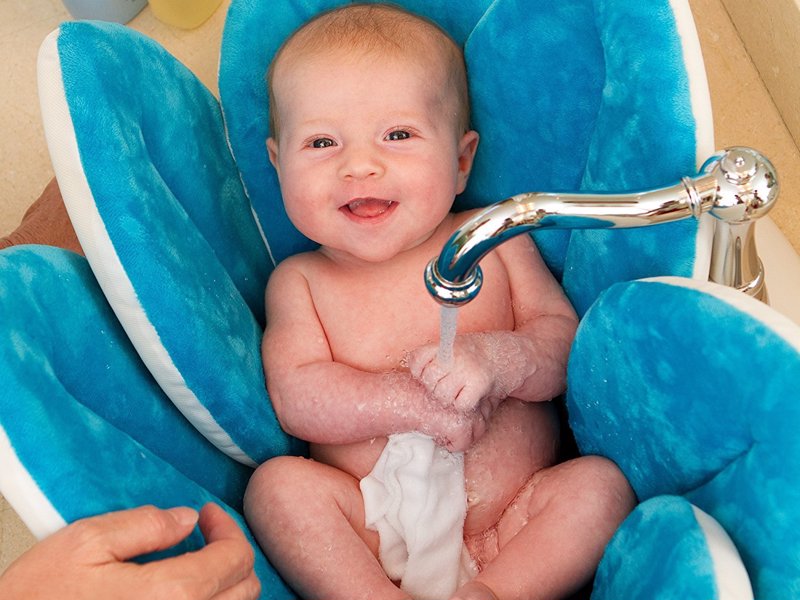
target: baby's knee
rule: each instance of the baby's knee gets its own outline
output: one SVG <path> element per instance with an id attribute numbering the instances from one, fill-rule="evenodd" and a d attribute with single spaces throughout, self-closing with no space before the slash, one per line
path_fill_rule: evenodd
<path id="1" fill-rule="evenodd" d="M 473 580 L 461 587 L 456 593 L 451 600 L 497 600 L 497 597 L 489 587 L 477 581 Z"/>
<path id="2" fill-rule="evenodd" d="M 251 477 L 246 490 L 244 500 L 244 509 L 246 517 L 253 514 L 263 514 L 265 510 L 282 510 L 286 507 L 296 506 L 298 496 L 302 495 L 302 487 L 307 484 L 302 474 L 305 470 L 307 459 L 293 456 L 280 456 L 271 459 L 260 465 Z"/>
<path id="3" fill-rule="evenodd" d="M 604 517 L 613 522 L 620 522 L 634 507 L 636 503 L 635 495 L 626 477 L 613 461 L 599 456 L 586 456 L 575 460 L 581 468 L 581 493 L 584 497 L 587 505 L 597 511 L 599 517 Z"/>

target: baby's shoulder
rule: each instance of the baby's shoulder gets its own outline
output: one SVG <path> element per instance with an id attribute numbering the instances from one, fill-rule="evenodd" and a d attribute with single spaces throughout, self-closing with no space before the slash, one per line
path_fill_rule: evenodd
<path id="1" fill-rule="evenodd" d="M 296 271 L 303 271 L 307 269 L 310 264 L 314 261 L 315 252 L 303 252 L 288 257 L 279 262 L 272 273 Z"/>
<path id="2" fill-rule="evenodd" d="M 452 221 L 454 231 L 463 225 L 465 222 L 476 214 L 485 209 L 481 208 L 476 208 L 452 213 L 453 220 Z"/>
<path id="3" fill-rule="evenodd" d="M 302 287 L 310 291 L 313 288 L 318 288 L 320 283 L 331 282 L 334 278 L 336 270 L 331 268 L 331 261 L 319 252 L 311 251 L 290 256 L 280 262 L 275 268 L 270 276 L 267 287 L 293 288 Z"/>
<path id="4" fill-rule="evenodd" d="M 274 269 L 269 278 L 268 284 L 268 288 L 278 286 L 282 287 L 301 284 L 308 279 L 313 268 L 314 258 L 312 253 L 301 253 L 286 258 L 279 263 Z"/>
<path id="5" fill-rule="evenodd" d="M 312 310 L 314 301 L 311 282 L 313 278 L 310 272 L 313 259 L 303 254 L 298 254 L 282 260 L 273 270 L 268 280 L 265 295 L 268 317 L 274 320 L 283 314 L 297 314 L 305 309 Z"/>
<path id="6" fill-rule="evenodd" d="M 333 264 L 330 258 L 327 257 L 325 253 L 320 250 L 313 250 L 292 255 L 284 259 L 277 265 L 276 269 L 291 270 L 306 272 L 310 272 L 322 270 L 329 270 Z"/>

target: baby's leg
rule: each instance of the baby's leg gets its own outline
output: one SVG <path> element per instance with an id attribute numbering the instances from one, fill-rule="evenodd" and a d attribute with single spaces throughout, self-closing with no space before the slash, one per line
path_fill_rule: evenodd
<path id="1" fill-rule="evenodd" d="M 365 599 L 409 599 L 386 576 L 377 559 L 378 535 L 365 529 L 363 502 L 357 480 L 345 473 L 322 463 L 295 457 L 279 457 L 264 464 L 253 475 L 245 496 L 245 516 L 258 541 L 270 560 L 293 589 L 306 600 Z"/>
<path id="2" fill-rule="evenodd" d="M 582 457 L 537 472 L 502 516 L 497 528 L 497 556 L 489 562 L 475 579 L 456 592 L 454 599 L 469 600 L 555 599 L 564 597 L 578 590 L 590 580 L 613 533 L 635 505 L 635 496 L 627 481 L 613 462 L 597 457 Z"/>

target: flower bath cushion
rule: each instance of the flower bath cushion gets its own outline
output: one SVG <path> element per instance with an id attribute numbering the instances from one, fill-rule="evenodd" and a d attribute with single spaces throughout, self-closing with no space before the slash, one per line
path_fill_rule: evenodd
<path id="1" fill-rule="evenodd" d="M 67 210 L 92 270 L 143 361 L 178 408 L 212 442 L 231 457 L 251 466 L 279 453 L 298 452 L 301 446 L 281 432 L 266 392 L 259 351 L 263 320 L 263 292 L 271 264 L 226 143 L 220 110 L 215 98 L 188 70 L 152 40 L 114 23 L 67 22 L 43 42 L 39 57 L 40 92 L 48 146 Z"/>
<path id="2" fill-rule="evenodd" d="M 657 278 L 612 286 L 595 303 L 580 324 L 568 366 L 568 405 L 570 421 L 581 452 L 607 456 L 619 464 L 641 501 L 664 494 L 680 495 L 716 519 L 731 537 L 749 573 L 756 598 L 784 600 L 800 597 L 800 540 L 795 531 L 800 516 L 800 393 L 800 326 L 758 301 L 728 287 L 680 278 Z"/>
<path id="3" fill-rule="evenodd" d="M 753 600 L 754 596 L 749 578 L 738 551 L 723 528 L 710 516 L 679 496 L 658 496 L 640 504 L 620 527 L 606 549 L 594 581 L 592 600 L 609 600 L 621 598 L 647 598 L 656 597 L 660 600 Z"/>
<path id="4" fill-rule="evenodd" d="M 219 452 L 176 409 L 141 362 L 104 297 L 85 259 L 68 251 L 44 246 L 19 246 L 0 251 L 0 338 L 0 440 L 0 491 L 36 537 L 43 538 L 69 523 L 84 517 L 151 503 L 164 508 L 183 505 L 198 509 L 210 501 L 219 504 L 237 521 L 254 547 L 256 572 L 272 600 L 287 600 L 294 597 L 259 550 L 240 513 L 244 490 L 252 470 Z M 176 555 L 201 548 L 205 543 L 198 529 L 188 539 L 156 556 Z"/>
<path id="5" fill-rule="evenodd" d="M 169 397 L 209 440 L 231 456 L 250 466 L 278 453 L 301 452 L 303 448 L 282 433 L 268 402 L 258 349 L 263 321 L 263 287 L 275 261 L 312 246 L 285 218 L 276 177 L 266 157 L 268 106 L 264 75 L 272 56 L 285 37 L 311 15 L 340 3 L 333 0 L 265 2 L 233 0 L 227 18 L 221 55 L 220 90 L 225 117 L 210 92 L 186 69 L 152 40 L 116 24 L 66 23 L 42 44 L 39 67 L 44 123 L 55 171 L 73 224 L 94 273 L 140 355 Z M 457 202 L 458 209 L 484 205 L 516 192 L 543 190 L 618 190 L 665 184 L 691 172 L 707 151 L 707 97 L 696 83 L 699 57 L 687 4 L 658 0 L 642 3 L 596 2 L 544 3 L 531 12 L 521 0 L 476 1 L 455 12 L 449 2 L 407 0 L 407 6 L 443 24 L 464 47 L 470 73 L 475 125 L 484 135 L 469 188 Z M 580 312 L 612 281 L 665 273 L 690 276 L 706 269 L 706 229 L 691 221 L 639 231 L 541 232 L 536 241 Z"/>

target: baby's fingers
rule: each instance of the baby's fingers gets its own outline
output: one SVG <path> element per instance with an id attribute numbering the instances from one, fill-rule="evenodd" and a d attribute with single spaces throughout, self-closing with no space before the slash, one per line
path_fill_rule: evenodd
<path id="1" fill-rule="evenodd" d="M 459 370 L 450 372 L 446 372 L 436 365 L 433 365 L 424 371 L 422 382 L 433 399 L 441 406 L 454 408 L 458 411 L 464 413 L 470 412 L 476 409 L 486 393 L 486 387 L 481 380 L 471 380 L 467 374 Z"/>
<path id="2" fill-rule="evenodd" d="M 456 419 L 455 427 L 451 430 L 446 442 L 446 447 L 452 452 L 460 452 L 468 450 L 473 444 L 478 439 L 486 432 L 486 423 L 479 411 L 472 412 L 474 413 L 462 415 Z"/>
<path id="3" fill-rule="evenodd" d="M 436 349 L 427 347 L 414 352 L 409 359 L 409 369 L 412 376 L 421 383 L 433 398 L 439 400 L 441 396 L 437 392 L 437 388 L 448 375 L 449 370 L 444 368 L 438 363 Z"/>
<path id="4" fill-rule="evenodd" d="M 409 371 L 413 377 L 422 382 L 424 372 L 431 364 L 435 362 L 437 355 L 437 350 L 435 346 L 430 345 L 417 348 L 408 355 L 408 365 Z"/>

